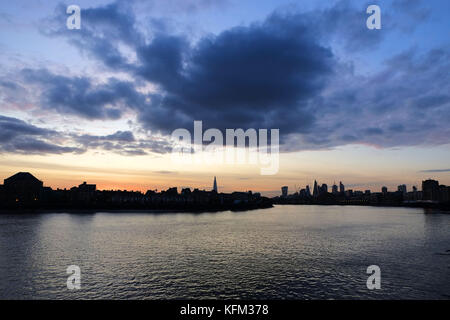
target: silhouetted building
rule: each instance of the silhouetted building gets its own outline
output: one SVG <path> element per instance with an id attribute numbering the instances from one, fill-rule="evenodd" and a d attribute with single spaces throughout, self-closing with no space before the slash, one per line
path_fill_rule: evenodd
<path id="1" fill-rule="evenodd" d="M 338 193 L 338 186 L 334 183 L 332 187 L 332 194 L 337 195 Z"/>
<path id="2" fill-rule="evenodd" d="M 439 182 L 435 180 L 429 179 L 428 180 L 422 181 L 423 200 L 427 200 L 438 201 L 439 199 L 439 192 L 440 194 L 439 187 Z"/>
<path id="3" fill-rule="evenodd" d="M 383 186 L 381 190 L 384 196 L 385 195 L 388 193 L 388 188 L 385 186 Z"/>
<path id="4" fill-rule="evenodd" d="M 404 195 L 408 194 L 407 193 L 407 188 L 405 184 L 400 185 L 398 187 L 398 191 L 402 193 Z"/>
<path id="5" fill-rule="evenodd" d="M 343 194 L 345 193 L 345 188 L 343 183 L 341 182 L 343 181 L 340 181 L 339 186 L 339 192 Z"/>
<path id="6" fill-rule="evenodd" d="M 318 197 L 319 193 L 318 185 L 316 179 L 314 182 L 313 195 L 313 197 Z"/>
<path id="7" fill-rule="evenodd" d="M 4 187 L 3 185 L 0 185 L 0 203 L 5 201 L 6 199 L 6 197 Z"/>
<path id="8" fill-rule="evenodd" d="M 309 185 L 307 185 L 306 188 L 305 192 L 307 197 L 311 197 L 311 193 Z"/>
<path id="9" fill-rule="evenodd" d="M 190 188 L 183 188 L 181 192 L 182 195 L 190 195 L 191 193 L 191 192 Z"/>
<path id="10" fill-rule="evenodd" d="M 72 190 L 76 195 L 76 199 L 83 202 L 88 202 L 92 200 L 95 196 L 96 189 L 96 185 L 94 184 L 88 184 L 84 181 L 82 185 L 81 183 L 78 187 L 79 188 L 75 188 Z"/>
<path id="11" fill-rule="evenodd" d="M 4 190 L 6 197 L 7 201 L 13 201 L 19 203 L 27 203 L 40 200 L 42 194 L 43 188 L 43 182 L 34 177 L 33 175 L 27 172 L 20 172 L 4 180 Z"/>
<path id="12" fill-rule="evenodd" d="M 323 193 L 328 193 L 328 188 L 327 184 L 322 184 L 322 186 L 320 187 L 320 191 L 321 195 Z"/>
<path id="13" fill-rule="evenodd" d="M 282 196 L 283 197 L 287 197 L 288 193 L 288 186 L 283 186 L 282 188 L 281 186 Z"/>
<path id="14" fill-rule="evenodd" d="M 449 187 L 445 185 L 440 185 L 439 188 L 439 201 L 442 202 L 449 202 L 450 192 L 450 187 Z"/>
<path id="15" fill-rule="evenodd" d="M 213 188 L 213 192 L 214 190 L 217 194 L 218 191 L 217 182 L 216 180 L 216 176 L 214 176 Z"/>
<path id="16" fill-rule="evenodd" d="M 301 189 L 299 193 L 299 197 L 302 198 L 302 199 L 307 197 L 306 193 L 306 189 Z"/>
<path id="17" fill-rule="evenodd" d="M 82 192 L 95 192 L 96 190 L 96 185 L 94 184 L 88 184 L 85 182 L 84 181 L 82 185 L 81 183 L 78 187 L 78 190 Z"/>

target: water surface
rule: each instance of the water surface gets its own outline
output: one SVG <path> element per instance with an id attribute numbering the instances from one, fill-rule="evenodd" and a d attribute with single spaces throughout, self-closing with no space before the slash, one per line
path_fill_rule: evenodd
<path id="1" fill-rule="evenodd" d="M 425 214 L 422 209 L 336 206 L 277 206 L 273 208 L 253 211 L 194 214 L 105 213 L 87 214 L 0 214 L 0 299 L 175 299 L 198 298 L 347 299 L 450 299 L 450 215 L 434 212 Z M 381 268 L 381 290 L 367 290 L 367 266 L 376 264 Z M 81 269 L 81 290 L 68 290 L 66 268 L 70 265 L 78 265 Z"/>

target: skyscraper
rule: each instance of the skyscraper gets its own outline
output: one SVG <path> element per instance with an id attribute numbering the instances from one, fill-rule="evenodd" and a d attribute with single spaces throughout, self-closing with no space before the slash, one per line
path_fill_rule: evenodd
<path id="1" fill-rule="evenodd" d="M 287 197 L 288 193 L 288 186 L 283 186 L 282 188 L 281 186 L 282 196 L 283 197 Z"/>
<path id="2" fill-rule="evenodd" d="M 405 184 L 400 185 L 398 186 L 398 190 L 400 193 L 401 191 L 403 195 L 406 195 L 407 191 L 407 188 Z"/>
<path id="3" fill-rule="evenodd" d="M 332 194 L 336 195 L 337 193 L 338 195 L 338 186 L 334 183 L 332 187 Z"/>
<path id="4" fill-rule="evenodd" d="M 214 176 L 213 191 L 215 191 L 217 194 L 218 190 L 217 185 L 216 176 Z"/>
<path id="5" fill-rule="evenodd" d="M 318 185 L 316 180 L 314 181 L 313 196 L 316 197 L 319 195 Z"/>
<path id="6" fill-rule="evenodd" d="M 310 188 L 308 184 L 306 187 L 306 196 L 309 197 L 311 196 Z"/>
<path id="7" fill-rule="evenodd" d="M 430 200 L 437 201 L 439 198 L 439 182 L 435 180 L 429 179 L 428 180 L 422 181 L 422 185 L 423 197 L 424 200 Z"/>
<path id="8" fill-rule="evenodd" d="M 340 193 L 344 193 L 345 192 L 345 188 L 341 180 L 339 183 L 339 191 Z"/>

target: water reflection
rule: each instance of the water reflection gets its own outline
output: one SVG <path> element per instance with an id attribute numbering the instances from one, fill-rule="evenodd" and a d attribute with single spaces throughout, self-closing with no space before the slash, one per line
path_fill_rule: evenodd
<path id="1" fill-rule="evenodd" d="M 450 216 L 436 212 L 426 214 L 420 209 L 326 206 L 279 206 L 270 209 L 241 212 L 206 213 L 201 215 L 189 214 L 105 213 L 85 214 L 0 215 L 0 298 L 75 298 L 152 299 L 195 298 L 290 298 L 294 299 L 335 298 L 444 298 L 450 294 L 449 256 L 444 254 L 450 247 Z M 382 272 L 382 290 L 370 291 L 366 288 L 366 267 L 373 264 L 380 265 Z M 80 266 L 82 274 L 82 290 L 70 292 L 66 287 L 66 267 L 73 264 Z"/>

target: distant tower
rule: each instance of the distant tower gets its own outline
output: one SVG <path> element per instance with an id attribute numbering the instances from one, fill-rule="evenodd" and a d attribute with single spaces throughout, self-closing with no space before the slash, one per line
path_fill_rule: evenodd
<path id="1" fill-rule="evenodd" d="M 316 179 L 314 182 L 313 195 L 313 197 L 317 197 L 319 194 L 318 185 Z"/>
<path id="2" fill-rule="evenodd" d="M 282 196 L 283 197 L 287 197 L 288 193 L 288 186 L 283 186 L 282 188 L 281 186 Z"/>
<path id="3" fill-rule="evenodd" d="M 344 193 L 345 192 L 345 188 L 343 183 L 341 182 L 343 181 L 340 181 L 339 186 L 339 191 L 340 193 Z"/>
<path id="4" fill-rule="evenodd" d="M 216 176 L 214 176 L 213 191 L 215 191 L 217 194 L 218 190 L 217 185 Z"/>
<path id="5" fill-rule="evenodd" d="M 306 187 L 306 194 L 309 198 L 311 195 L 310 188 L 308 184 Z"/>
<path id="6" fill-rule="evenodd" d="M 383 186 L 382 188 L 382 192 L 385 196 L 387 194 L 388 190 L 389 189 L 385 186 Z"/>
<path id="7" fill-rule="evenodd" d="M 400 185 L 398 187 L 398 191 L 402 193 L 404 195 L 408 194 L 407 193 L 407 188 L 405 184 Z"/>
<path id="8" fill-rule="evenodd" d="M 337 193 L 338 195 L 338 187 L 335 182 L 332 187 L 332 194 L 336 195 Z"/>

